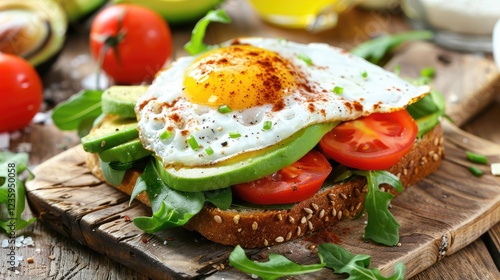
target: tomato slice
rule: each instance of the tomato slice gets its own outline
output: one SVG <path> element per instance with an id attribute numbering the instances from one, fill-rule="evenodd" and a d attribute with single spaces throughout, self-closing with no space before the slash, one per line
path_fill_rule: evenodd
<path id="1" fill-rule="evenodd" d="M 394 165 L 410 150 L 414 143 L 418 132 L 418 127 L 409 113 L 405 110 L 401 110 L 396 112 L 386 113 L 375 113 L 359 119 L 342 123 L 335 127 L 320 140 L 320 147 L 326 154 L 336 161 L 349 167 L 365 170 L 382 170 L 387 169 Z"/>
<path id="2" fill-rule="evenodd" d="M 273 174 L 251 182 L 239 184 L 232 187 L 233 193 L 236 197 L 248 202 L 265 205 L 274 204 L 285 204 L 298 202 L 307 199 L 316 193 L 320 188 L 332 169 L 327 159 L 318 151 L 313 150 L 296 162 L 278 171 Z"/>

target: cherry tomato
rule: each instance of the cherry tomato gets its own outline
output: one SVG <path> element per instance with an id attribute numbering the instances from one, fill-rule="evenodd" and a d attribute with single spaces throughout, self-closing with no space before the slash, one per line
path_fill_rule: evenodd
<path id="1" fill-rule="evenodd" d="M 377 113 L 355 120 L 342 123 L 335 127 L 323 137 L 319 144 L 322 150 L 329 156 L 336 161 L 346 166 L 364 170 L 383 170 L 389 168 L 397 163 L 412 147 L 417 135 L 418 127 L 410 115 L 405 109 L 390 113 Z"/>
<path id="2" fill-rule="evenodd" d="M 172 42 L 171 33 L 168 24 L 157 12 L 141 6 L 130 4 L 119 4 L 110 6 L 100 11 L 92 22 L 90 33 L 90 48 L 92 55 L 105 72 L 118 84 L 135 84 L 152 81 L 155 75 L 163 66 L 172 53 Z"/>
<path id="3" fill-rule="evenodd" d="M 273 174 L 257 180 L 247 183 L 239 184 L 232 187 L 233 193 L 236 197 L 249 202 L 257 204 L 283 204 L 299 202 L 313 196 L 320 188 L 332 169 L 331 165 L 319 151 L 312 150 L 299 160 L 291 165 L 284 168 Z"/>
<path id="4" fill-rule="evenodd" d="M 34 67 L 21 57 L 14 55 L 0 53 L 0 99 L 2 100 L 0 103 L 0 132 L 5 132 L 18 130 L 28 125 L 34 116 L 39 111 L 43 98 L 43 86 L 40 78 Z"/>

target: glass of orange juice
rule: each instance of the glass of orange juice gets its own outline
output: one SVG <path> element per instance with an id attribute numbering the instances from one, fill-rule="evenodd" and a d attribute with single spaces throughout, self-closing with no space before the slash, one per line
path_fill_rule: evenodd
<path id="1" fill-rule="evenodd" d="M 334 27 L 337 23 L 338 15 L 345 10 L 357 0 L 269 0 L 248 0 L 262 19 L 268 22 L 282 27 L 304 29 L 311 31 L 319 31 Z"/>

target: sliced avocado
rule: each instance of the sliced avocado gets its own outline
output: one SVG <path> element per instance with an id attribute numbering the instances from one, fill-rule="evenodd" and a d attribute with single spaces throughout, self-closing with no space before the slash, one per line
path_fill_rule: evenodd
<path id="1" fill-rule="evenodd" d="M 5 41 L 0 40 L 0 52 L 11 53 L 21 56 L 30 62 L 40 74 L 46 72 L 55 61 L 63 48 L 68 24 L 66 14 L 59 4 L 53 0 L 26 0 L 22 1 L 16 0 L 2 0 L 0 3 L 0 25 L 7 30 L 4 34 L 10 34 Z"/>
<path id="2" fill-rule="evenodd" d="M 90 133 L 80 140 L 85 151 L 92 153 L 101 152 L 134 139 L 138 138 L 137 123 L 136 119 L 124 119 L 114 115 L 105 115 L 94 127 Z"/>
<path id="3" fill-rule="evenodd" d="M 268 148 L 262 150 L 252 156 L 240 161 L 233 161 L 220 165 L 201 167 L 186 167 L 180 168 L 170 167 L 164 168 L 163 163 L 158 159 L 155 160 L 158 172 L 163 181 L 171 188 L 183 191 L 191 192 L 204 191 L 224 188 L 235 184 L 252 181 L 271 174 L 286 166 L 287 166 L 298 160 L 308 152 L 313 149 L 322 137 L 334 127 L 338 123 L 327 123 L 323 124 L 316 124 L 303 129 L 281 142 Z"/>
<path id="4" fill-rule="evenodd" d="M 136 118 L 136 115 L 134 109 L 136 103 L 139 97 L 147 90 L 148 86 L 112 86 L 104 91 L 102 95 L 102 104 L 101 104 L 103 113 L 117 115 L 123 118 Z"/>
<path id="5" fill-rule="evenodd" d="M 55 0 L 59 3 L 66 13 L 68 18 L 69 22 L 74 23 L 72 22 L 77 22 L 85 18 L 95 11 L 104 4 L 107 0 Z"/>
<path id="6" fill-rule="evenodd" d="M 99 157 L 102 161 L 109 162 L 117 162 L 126 163 L 138 160 L 150 155 L 152 152 L 144 148 L 141 143 L 139 138 L 135 139 L 127 142 L 113 147 L 98 153 Z"/>

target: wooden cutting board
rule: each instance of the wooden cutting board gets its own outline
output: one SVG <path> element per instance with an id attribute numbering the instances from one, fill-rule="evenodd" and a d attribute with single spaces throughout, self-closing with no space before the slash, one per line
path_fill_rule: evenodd
<path id="1" fill-rule="evenodd" d="M 88 172 L 84 162 L 85 153 L 79 145 L 39 165 L 34 171 L 37 177 L 26 185 L 28 199 L 33 210 L 45 222 L 57 231 L 129 267 L 155 279 L 176 278 L 208 278 L 219 279 L 250 278 L 230 267 L 227 259 L 232 247 L 215 244 L 206 240 L 199 235 L 181 228 L 150 235 L 136 228 L 127 217 L 149 215 L 149 209 L 135 201 L 130 204 L 128 196 L 101 182 Z M 444 257 L 463 248 L 500 221 L 500 178 L 489 174 L 489 166 L 480 166 L 486 174 L 479 178 L 471 175 L 465 168 L 471 164 L 463 157 L 466 150 L 488 155 L 492 162 L 500 162 L 500 146 L 466 133 L 445 121 L 445 135 L 446 157 L 440 169 L 429 177 L 408 189 L 393 201 L 391 211 L 401 225 L 401 247 L 387 247 L 361 241 L 364 226 L 363 219 L 345 220 L 331 231 L 329 241 L 335 241 L 345 248 L 357 254 L 368 254 L 372 256 L 372 266 L 380 268 L 385 275 L 392 274 L 394 266 L 398 261 L 406 264 L 406 277 L 411 277 Z M 402 49 L 400 53 L 389 65 L 400 65 L 404 76 L 416 76 L 421 68 L 431 66 L 437 68 L 436 87 L 444 93 L 451 105 L 448 112 L 460 124 L 484 107 L 492 97 L 491 88 L 498 79 L 498 74 L 489 60 L 477 56 L 452 53 L 438 49 L 431 45 L 418 43 Z M 305 264 L 318 262 L 315 245 L 319 242 L 313 238 L 304 238 L 264 249 L 247 250 L 247 254 L 258 260 L 262 260 L 270 253 L 280 253 L 297 262 Z M 315 274 L 304 275 L 301 279 L 335 279 L 331 271 L 325 269 Z M 471 100 L 477 100 L 475 108 L 470 108 Z M 469 108 L 467 116 L 462 116 L 463 108 Z M 464 102 L 452 103 L 456 96 Z M 424 57 L 429 60 L 427 64 L 423 64 Z M 477 84 L 467 80 L 472 78 Z"/>

